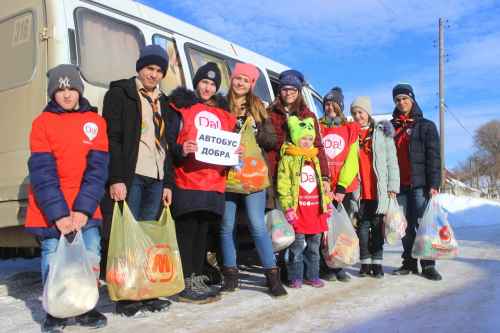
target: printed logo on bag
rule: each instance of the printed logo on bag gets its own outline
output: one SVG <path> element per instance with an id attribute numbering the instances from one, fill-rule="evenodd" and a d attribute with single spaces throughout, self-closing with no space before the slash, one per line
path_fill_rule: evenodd
<path id="1" fill-rule="evenodd" d="M 83 131 L 86 136 L 88 139 L 88 141 L 86 140 L 83 142 L 89 144 L 94 140 L 98 133 L 98 125 L 92 122 L 88 122 L 83 125 Z"/>
<path id="2" fill-rule="evenodd" d="M 314 169 L 310 165 L 306 165 L 302 168 L 301 177 L 301 182 L 300 186 L 308 193 L 311 193 L 316 189 L 317 185 L 316 177 Z"/>
<path id="3" fill-rule="evenodd" d="M 325 150 L 325 152 L 328 158 L 333 159 L 341 153 L 345 148 L 345 140 L 340 136 L 336 134 L 327 134 L 323 139 L 323 143 Z"/>
<path id="4" fill-rule="evenodd" d="M 174 277 L 175 273 L 174 268 L 174 261 L 171 248 L 166 244 L 157 244 L 147 249 L 147 253 L 148 261 L 146 270 L 146 274 L 149 281 L 155 283 L 165 283 L 171 281 Z"/>
<path id="5" fill-rule="evenodd" d="M 195 120 L 195 126 L 197 129 L 205 127 L 215 129 L 220 129 L 222 128 L 220 119 L 214 114 L 210 112 L 206 111 L 201 111 L 196 115 Z"/>
<path id="6" fill-rule="evenodd" d="M 439 229 L 439 236 L 442 241 L 446 242 L 450 242 L 451 240 L 451 233 L 449 227 L 445 225 Z"/>

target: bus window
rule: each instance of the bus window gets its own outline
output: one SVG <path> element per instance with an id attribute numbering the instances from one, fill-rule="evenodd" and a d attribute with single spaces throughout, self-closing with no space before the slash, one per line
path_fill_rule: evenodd
<path id="1" fill-rule="evenodd" d="M 165 77 L 162 81 L 160 85 L 165 94 L 169 94 L 176 88 L 180 86 L 185 87 L 185 82 L 181 65 L 178 52 L 174 41 L 173 40 L 160 35 L 155 34 L 153 37 L 153 44 L 158 45 L 164 48 L 167 52 L 169 61 L 168 65 L 168 69 Z"/>
<path id="2" fill-rule="evenodd" d="M 36 45 L 34 21 L 32 12 L 26 12 L 10 18 L 0 23 L 0 45 L 2 45 L 2 61 L 0 61 L 0 91 L 22 85 L 30 81 L 34 73 L 36 62 Z"/>
<path id="3" fill-rule="evenodd" d="M 268 105 L 272 102 L 271 96 L 269 91 L 265 77 L 262 71 L 257 67 L 259 71 L 260 75 L 256 83 L 254 90 L 254 94 L 257 96 Z M 233 59 L 227 59 L 231 72 L 233 71 L 235 66 L 238 61 L 237 61 Z"/>
<path id="4" fill-rule="evenodd" d="M 318 118 L 318 119 L 324 116 L 324 110 L 322 100 L 317 97 L 316 95 L 312 94 L 312 96 L 315 108 L 316 108 L 316 114 Z"/>
<path id="5" fill-rule="evenodd" d="M 229 79 L 230 81 L 229 69 L 224 59 L 213 54 L 189 47 L 187 47 L 187 52 L 191 67 L 191 74 L 193 78 L 198 69 L 205 64 L 209 62 L 213 62 L 217 64 L 221 72 L 221 84 L 218 93 L 226 96 L 229 89 Z M 195 89 L 197 87 L 192 87 Z"/>
<path id="6" fill-rule="evenodd" d="M 138 58 L 140 49 L 145 45 L 144 37 L 139 29 L 132 25 L 98 13 L 85 8 L 76 8 L 75 15 L 77 31 L 78 53 L 79 64 L 82 75 L 86 81 L 96 85 L 105 86 L 109 85 L 110 81 L 131 77 L 136 75 L 135 66 Z"/>

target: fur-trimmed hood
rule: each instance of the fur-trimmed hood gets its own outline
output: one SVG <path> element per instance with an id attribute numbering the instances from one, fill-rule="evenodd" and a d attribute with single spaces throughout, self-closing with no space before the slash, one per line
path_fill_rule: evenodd
<path id="1" fill-rule="evenodd" d="M 382 130 L 385 136 L 388 137 L 394 137 L 395 133 L 395 131 L 394 127 L 390 121 L 386 120 L 383 120 L 375 124 L 375 126 Z"/>
<path id="2" fill-rule="evenodd" d="M 177 108 L 188 108 L 198 103 L 207 104 L 211 106 L 217 107 L 222 109 L 229 112 L 229 106 L 227 101 L 225 97 L 220 94 L 215 95 L 207 102 L 205 102 L 198 97 L 195 92 L 183 87 L 179 87 L 172 91 L 169 97 L 169 101 Z"/>

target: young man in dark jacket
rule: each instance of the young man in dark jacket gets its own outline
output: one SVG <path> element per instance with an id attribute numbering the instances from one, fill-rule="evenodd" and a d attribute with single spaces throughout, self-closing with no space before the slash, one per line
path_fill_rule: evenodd
<path id="1" fill-rule="evenodd" d="M 404 249 L 403 256 L 403 266 L 393 272 L 396 275 L 418 274 L 418 260 L 411 256 L 412 249 L 415 239 L 418 226 L 418 218 L 422 217 L 429 198 L 437 194 L 441 183 L 440 166 L 441 162 L 439 136 L 435 124 L 431 121 L 424 118 L 422 112 L 415 99 L 413 88 L 408 84 L 399 84 L 394 87 L 392 92 L 395 105 L 392 122 L 396 130 L 395 140 L 397 151 L 400 173 L 401 189 L 397 198 L 400 205 L 404 207 L 408 225 L 406 231 L 406 235 L 402 240 Z M 421 260 L 422 274 L 427 279 L 436 281 L 443 279 L 435 268 L 435 260 Z"/>
<path id="2" fill-rule="evenodd" d="M 112 201 L 126 201 L 135 217 L 139 221 L 156 219 L 160 211 L 162 200 L 167 205 L 171 204 L 172 192 L 172 167 L 170 155 L 166 141 L 166 116 L 167 98 L 160 90 L 158 86 L 161 80 L 165 77 L 168 66 L 168 55 L 164 49 L 156 45 L 149 45 L 142 49 L 136 64 L 137 76 L 127 79 L 110 82 L 110 88 L 104 97 L 103 116 L 107 123 L 110 157 L 109 180 L 109 190 L 107 199 L 103 204 L 104 209 L 110 216 L 112 211 Z M 165 300 L 154 299 L 142 301 L 121 301 L 117 303 L 117 312 L 131 317 L 140 311 L 164 311 L 171 303 Z"/>

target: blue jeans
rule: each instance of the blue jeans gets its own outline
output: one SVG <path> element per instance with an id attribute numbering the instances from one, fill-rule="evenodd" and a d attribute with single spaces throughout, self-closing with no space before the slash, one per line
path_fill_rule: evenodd
<path id="1" fill-rule="evenodd" d="M 297 280 L 303 280 L 304 276 L 304 263 L 305 265 L 305 279 L 310 280 L 319 279 L 320 251 L 321 234 L 316 234 L 306 235 L 297 233 L 295 236 L 295 240 L 288 249 L 288 259 L 287 266 L 288 278 L 290 281 Z"/>
<path id="2" fill-rule="evenodd" d="M 127 203 L 136 220 L 141 221 L 157 220 L 159 214 L 163 191 L 163 180 L 160 180 L 136 174 L 133 179 L 129 189 L 128 190 Z"/>
<path id="3" fill-rule="evenodd" d="M 50 266 L 53 259 L 59 242 L 59 238 L 47 238 L 43 239 L 40 239 L 41 247 L 41 269 L 42 281 L 44 285 L 47 277 Z M 101 240 L 100 231 L 98 227 L 93 227 L 82 230 L 82 234 L 86 249 L 94 254 L 100 259 L 101 255 Z M 98 264 L 97 267 L 93 267 L 94 271 L 100 269 Z"/>
<path id="4" fill-rule="evenodd" d="M 411 257 L 412 250 L 416 235 L 416 232 L 418 228 L 418 218 L 422 217 L 429 199 L 428 193 L 422 187 L 416 188 L 411 188 L 408 186 L 401 186 L 400 192 L 397 197 L 398 204 L 403 207 L 408 224 L 406 230 L 406 234 L 402 240 L 404 251 L 402 255 L 403 260 L 403 264 L 412 265 L 417 265 L 417 259 Z M 421 260 L 420 264 L 423 268 L 436 265 L 434 260 Z"/>
<path id="5" fill-rule="evenodd" d="M 265 216 L 266 194 L 265 190 L 245 195 L 246 194 L 226 193 L 225 211 L 221 227 L 221 244 L 224 266 L 229 267 L 236 267 L 236 251 L 235 247 L 236 231 L 236 213 L 239 201 L 243 200 L 246 207 L 246 212 L 249 222 L 250 231 L 255 243 L 259 257 L 264 268 L 271 268 L 276 266 L 271 239 L 265 224 Z"/>
<path id="6" fill-rule="evenodd" d="M 360 254 L 360 258 L 361 264 L 382 264 L 384 239 L 383 232 L 383 225 L 382 216 L 376 214 L 378 204 L 378 200 L 362 200 L 360 207 L 360 217 L 357 230 L 359 240 Z"/>

